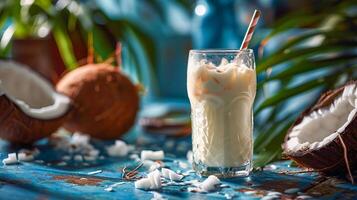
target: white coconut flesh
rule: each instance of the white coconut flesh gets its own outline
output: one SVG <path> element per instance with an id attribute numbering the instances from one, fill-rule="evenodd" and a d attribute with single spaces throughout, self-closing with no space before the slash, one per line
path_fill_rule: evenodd
<path id="1" fill-rule="evenodd" d="M 339 134 L 343 133 L 346 128 L 351 122 L 357 111 L 357 88 L 355 84 L 352 84 L 345 87 L 341 95 L 337 96 L 332 103 L 328 106 L 320 109 L 309 114 L 305 116 L 301 122 L 293 128 L 289 135 L 289 138 L 286 144 L 285 150 L 288 152 L 297 152 L 301 150 L 314 150 L 320 148 L 324 146 L 335 139 Z"/>
<path id="2" fill-rule="evenodd" d="M 0 61 L 0 96 L 5 95 L 21 109 L 26 114 L 34 118 L 47 120 L 57 118 L 65 114 L 69 108 L 70 100 L 67 96 L 62 95 L 56 92 L 50 84 L 39 75 L 26 68 L 26 67 L 14 62 Z"/>

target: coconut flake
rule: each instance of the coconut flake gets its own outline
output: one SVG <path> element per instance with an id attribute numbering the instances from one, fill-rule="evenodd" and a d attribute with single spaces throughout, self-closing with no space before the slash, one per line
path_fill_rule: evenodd
<path id="1" fill-rule="evenodd" d="M 189 184 L 194 186 L 196 187 L 191 187 L 187 188 L 189 192 L 211 192 L 216 190 L 220 187 L 217 186 L 221 184 L 221 183 L 219 179 L 215 176 L 214 175 L 210 175 L 207 179 L 202 182 L 200 182 L 197 180 L 195 180 L 185 181 L 186 184 Z"/>
<path id="2" fill-rule="evenodd" d="M 244 194 L 251 195 L 258 193 L 255 191 L 245 191 Z"/>
<path id="3" fill-rule="evenodd" d="M 179 181 L 185 176 L 175 173 L 175 172 L 171 170 L 166 168 L 162 168 L 161 171 L 163 177 L 167 179 L 170 179 L 172 181 Z"/>
<path id="4" fill-rule="evenodd" d="M 75 132 L 72 136 L 70 142 L 72 144 L 81 144 L 85 145 L 89 143 L 90 139 L 91 138 L 87 135 L 77 132 Z"/>
<path id="5" fill-rule="evenodd" d="M 88 155 L 92 157 L 98 157 L 99 153 L 100 153 L 99 150 L 93 149 L 89 151 Z"/>
<path id="6" fill-rule="evenodd" d="M 139 189 L 148 190 L 153 190 L 160 189 L 162 185 L 161 182 L 161 175 L 160 171 L 156 170 L 154 171 L 149 173 L 147 177 L 148 178 L 143 178 L 135 182 L 135 188 Z"/>
<path id="7" fill-rule="evenodd" d="M 28 162 L 34 160 L 34 156 L 31 154 L 29 154 L 23 153 L 22 152 L 18 154 L 18 159 L 19 161 Z"/>
<path id="8" fill-rule="evenodd" d="M 148 178 L 142 178 L 142 179 L 135 181 L 134 186 L 135 184 L 135 188 L 139 189 L 148 190 L 150 189 L 151 185 L 150 179 Z"/>
<path id="9" fill-rule="evenodd" d="M 115 183 L 104 189 L 105 191 L 112 192 L 114 191 L 114 187 L 116 187 L 120 185 L 125 184 L 125 182 L 118 182 L 116 183 Z"/>
<path id="10" fill-rule="evenodd" d="M 2 159 L 4 160 L 2 161 L 4 165 L 8 165 L 17 164 L 18 162 L 19 161 L 9 158 L 4 158 L 6 159 Z"/>
<path id="11" fill-rule="evenodd" d="M 16 153 L 10 153 L 7 158 L 3 159 L 3 161 L 2 161 L 4 165 L 8 165 L 17 164 L 18 162 Z"/>
<path id="12" fill-rule="evenodd" d="M 272 191 L 271 191 L 266 194 L 269 196 L 281 196 L 282 194 L 283 193 Z"/>
<path id="13" fill-rule="evenodd" d="M 104 190 L 108 192 L 113 192 L 115 190 L 111 187 L 106 188 Z"/>
<path id="14" fill-rule="evenodd" d="M 311 199 L 314 198 L 308 195 L 300 195 L 295 198 L 301 200 L 307 199 Z"/>
<path id="15" fill-rule="evenodd" d="M 272 196 L 265 196 L 260 199 L 262 200 L 273 200 L 280 199 L 280 196 L 274 195 L 270 195 Z"/>
<path id="16" fill-rule="evenodd" d="M 10 153 L 7 158 L 3 159 L 3 161 L 2 161 L 4 165 L 8 165 L 17 164 L 18 162 L 17 158 L 17 154 L 15 153 Z"/>
<path id="17" fill-rule="evenodd" d="M 159 169 L 159 168 L 164 166 L 164 163 L 152 161 L 153 160 L 144 160 L 143 162 L 142 160 L 143 166 L 147 169 L 148 169 L 149 172 L 153 171 L 157 169 Z"/>
<path id="18" fill-rule="evenodd" d="M 83 156 L 84 160 L 87 161 L 94 161 L 98 158 L 91 156 Z"/>
<path id="19" fill-rule="evenodd" d="M 149 178 L 152 185 L 151 184 L 151 189 L 157 189 L 161 188 L 161 175 L 160 171 L 156 170 L 152 172 L 151 171 L 148 175 L 148 179 Z"/>
<path id="20" fill-rule="evenodd" d="M 161 171 L 163 177 L 169 179 L 170 179 L 170 173 L 176 173 L 171 170 L 166 168 L 162 168 Z"/>
<path id="21" fill-rule="evenodd" d="M 36 148 L 35 148 L 31 150 L 29 149 L 21 149 L 20 148 L 19 153 L 26 153 L 27 155 L 31 154 L 31 155 L 35 156 L 39 155 L 40 151 Z"/>
<path id="22" fill-rule="evenodd" d="M 9 153 L 8 156 L 8 158 L 15 160 L 17 160 L 17 154 L 15 153 Z"/>
<path id="23" fill-rule="evenodd" d="M 213 191 L 217 189 L 217 187 L 215 187 L 221 183 L 219 179 L 215 176 L 214 175 L 210 175 L 207 179 L 202 182 L 199 186 L 201 189 L 207 192 Z"/>
<path id="24" fill-rule="evenodd" d="M 119 140 L 116 140 L 114 145 L 108 147 L 107 150 L 108 155 L 114 157 L 122 157 L 127 155 L 130 149 L 128 145 L 123 141 Z"/>
<path id="25" fill-rule="evenodd" d="M 60 130 L 56 132 L 56 139 L 54 142 L 54 146 L 55 144 L 56 148 L 66 152 L 71 155 L 62 156 L 64 160 L 70 160 L 73 154 L 84 156 L 94 157 L 88 159 L 93 160 L 98 157 L 100 153 L 94 146 L 90 144 L 90 136 L 82 133 L 76 132 L 71 136 L 69 138 L 68 133 L 69 132 L 62 130 L 64 129 L 60 129 Z M 81 159 L 77 156 L 78 162 Z"/>
<path id="26" fill-rule="evenodd" d="M 78 162 L 82 162 L 83 160 L 83 159 L 82 155 L 75 155 L 74 158 L 74 160 Z"/>
<path id="27" fill-rule="evenodd" d="M 141 160 L 163 160 L 164 158 L 164 152 L 162 150 L 158 151 L 144 150 L 142 151 L 141 152 Z"/>

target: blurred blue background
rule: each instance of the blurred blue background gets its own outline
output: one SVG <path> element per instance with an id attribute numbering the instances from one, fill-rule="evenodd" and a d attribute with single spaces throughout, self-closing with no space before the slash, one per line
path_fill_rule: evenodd
<path id="1" fill-rule="evenodd" d="M 136 23 L 152 36 L 156 45 L 157 57 L 157 70 L 153 76 L 147 76 L 147 78 L 156 80 L 144 80 L 144 84 L 150 87 L 150 96 L 171 99 L 178 99 L 187 100 L 186 83 L 186 73 L 188 50 L 193 49 L 216 48 L 227 48 L 234 49 L 239 48 L 250 20 L 251 16 L 255 9 L 262 9 L 263 17 L 260 21 L 250 48 L 256 48 L 261 39 L 267 34 L 266 25 L 273 21 L 279 11 L 287 6 L 285 1 L 269 0 L 208 0 L 186 1 L 184 5 L 176 1 L 159 0 L 157 5 L 162 7 L 164 16 L 160 16 L 157 12 L 151 1 L 131 0 L 132 1 L 118 0 L 97 0 L 97 5 L 113 19 L 128 18 Z"/>

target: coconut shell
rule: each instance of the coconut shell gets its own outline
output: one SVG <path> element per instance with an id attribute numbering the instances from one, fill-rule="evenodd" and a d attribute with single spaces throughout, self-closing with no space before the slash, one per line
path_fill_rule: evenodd
<path id="1" fill-rule="evenodd" d="M 59 128 L 65 120 L 68 114 L 68 112 L 58 118 L 46 120 L 33 118 L 27 115 L 13 102 L 3 93 L 0 97 L 0 137 L 12 143 L 17 144 L 30 144 L 40 139 L 48 136 Z"/>
<path id="2" fill-rule="evenodd" d="M 299 165 L 306 168 L 311 168 L 318 171 L 328 174 L 343 174 L 347 173 L 346 162 L 344 158 L 344 150 L 343 146 L 339 137 L 337 137 L 333 140 L 320 148 L 316 149 L 307 149 L 301 150 L 296 152 L 286 151 L 286 143 L 289 139 L 289 134 L 295 126 L 302 122 L 303 118 L 310 113 L 317 110 L 330 105 L 334 100 L 338 96 L 343 92 L 345 86 L 352 84 L 356 84 L 357 82 L 350 82 L 344 86 L 334 90 L 329 91 L 322 95 L 316 103 L 311 107 L 305 111 L 300 115 L 296 121 L 289 130 L 285 138 L 285 143 L 283 144 L 284 154 L 288 157 L 293 160 Z M 346 146 L 348 160 L 351 171 L 357 168 L 357 117 L 355 114 L 350 124 L 346 127 L 344 132 L 340 133 L 341 137 L 343 141 Z"/>
<path id="3" fill-rule="evenodd" d="M 70 131 L 77 131 L 88 134 L 99 139 L 112 139 L 120 137 L 132 127 L 135 121 L 139 106 L 139 98 L 137 90 L 133 83 L 124 75 L 120 73 L 118 69 L 106 64 L 90 64 L 71 71 L 62 78 L 57 85 L 57 91 L 58 91 L 70 97 L 74 103 L 74 107 L 68 119 L 63 126 Z"/>

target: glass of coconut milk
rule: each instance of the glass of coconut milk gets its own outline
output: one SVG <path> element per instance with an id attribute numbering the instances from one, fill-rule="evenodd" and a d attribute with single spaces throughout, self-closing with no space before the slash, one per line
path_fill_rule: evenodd
<path id="1" fill-rule="evenodd" d="M 203 176 L 214 175 L 222 177 L 248 176 L 252 168 L 253 142 L 253 115 L 252 108 L 256 92 L 256 82 L 255 61 L 252 49 L 246 49 L 244 50 L 191 50 L 189 54 L 187 78 L 187 88 L 191 106 L 192 130 L 193 158 L 193 167 L 196 172 Z"/>

